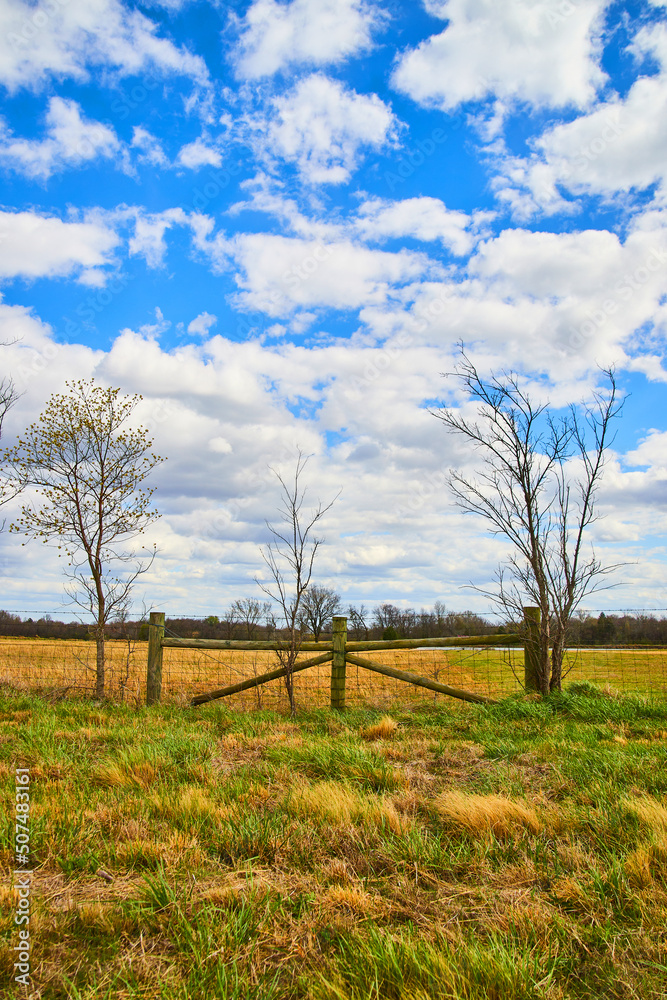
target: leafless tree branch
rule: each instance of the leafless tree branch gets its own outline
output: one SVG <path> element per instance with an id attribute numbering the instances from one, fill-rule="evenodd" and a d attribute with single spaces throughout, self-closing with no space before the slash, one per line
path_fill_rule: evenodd
<path id="1" fill-rule="evenodd" d="M 536 405 L 522 387 L 516 372 L 506 372 L 483 379 L 465 352 L 455 373 L 468 398 L 479 403 L 476 419 L 469 419 L 446 407 L 432 412 L 451 430 L 467 439 L 483 460 L 484 466 L 474 479 L 456 470 L 450 474 L 450 488 L 456 503 L 462 510 L 484 517 L 494 534 L 505 537 L 515 549 L 506 566 L 497 571 L 497 590 L 480 592 L 491 598 L 511 621 L 522 620 L 522 608 L 529 602 L 541 610 L 539 686 L 542 693 L 560 688 L 569 621 L 585 595 L 602 587 L 606 576 L 617 566 L 603 566 L 591 548 L 587 555 L 586 530 L 597 517 L 596 502 L 607 451 L 613 442 L 612 423 L 621 411 L 613 369 L 602 370 L 608 389 L 594 393 L 592 404 L 570 407 L 564 416 L 555 416 L 546 404 Z"/>
<path id="2" fill-rule="evenodd" d="M 299 449 L 292 477 L 288 481 L 278 470 L 272 469 L 281 487 L 281 500 L 278 508 L 281 524 L 277 527 L 266 521 L 273 538 L 261 551 L 272 583 L 265 583 L 256 578 L 257 585 L 276 605 L 288 636 L 289 648 L 277 654 L 285 671 L 285 681 L 292 717 L 296 712 L 293 679 L 293 670 L 302 642 L 300 619 L 304 597 L 311 582 L 315 558 L 323 540 L 314 536 L 313 531 L 338 498 L 340 492 L 327 504 L 320 503 L 308 512 L 304 511 L 306 488 L 302 486 L 302 478 L 308 459 Z"/>

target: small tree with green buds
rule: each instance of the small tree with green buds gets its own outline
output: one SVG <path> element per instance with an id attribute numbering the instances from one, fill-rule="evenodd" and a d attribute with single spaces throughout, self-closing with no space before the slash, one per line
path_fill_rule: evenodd
<path id="1" fill-rule="evenodd" d="M 67 575 L 71 581 L 66 589 L 73 602 L 93 615 L 96 644 L 96 698 L 105 697 L 105 640 L 109 623 L 127 613 L 133 583 L 151 566 L 156 550 L 141 559 L 125 546 L 160 515 L 150 507 L 153 489 L 142 489 L 143 481 L 163 459 L 150 451 L 152 443 L 146 429 L 127 426 L 141 396 L 120 396 L 120 389 L 104 388 L 92 380 L 66 383 L 68 392 L 52 396 L 36 423 L 31 424 L 15 446 L 5 453 L 4 460 L 18 486 L 36 491 L 35 501 L 23 505 L 20 518 L 9 529 L 45 543 L 55 543 L 69 561 Z"/>

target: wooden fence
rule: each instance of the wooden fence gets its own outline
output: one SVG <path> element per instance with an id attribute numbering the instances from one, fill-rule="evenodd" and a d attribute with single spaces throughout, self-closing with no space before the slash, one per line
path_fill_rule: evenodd
<path id="1" fill-rule="evenodd" d="M 420 687 L 466 701 L 492 704 L 494 699 L 472 692 L 458 689 L 429 678 L 391 667 L 358 654 L 375 650 L 398 649 L 524 646 L 524 682 L 527 690 L 536 690 L 537 637 L 539 633 L 539 609 L 527 608 L 525 612 L 525 634 L 499 634 L 476 636 L 366 641 L 347 641 L 347 617 L 334 617 L 331 641 L 302 641 L 299 647 L 299 652 L 311 652 L 319 654 L 304 661 L 297 661 L 292 669 L 294 673 L 331 661 L 331 684 L 330 705 L 333 710 L 345 709 L 346 667 L 347 663 Z M 165 638 L 165 614 L 153 611 L 150 616 L 149 631 L 146 700 L 148 705 L 160 702 L 162 683 L 162 660 L 164 648 L 181 648 L 208 650 L 289 650 L 289 642 L 280 642 Z M 192 698 L 190 704 L 194 706 L 231 695 L 285 676 L 286 669 L 281 666 L 271 671 Z"/>

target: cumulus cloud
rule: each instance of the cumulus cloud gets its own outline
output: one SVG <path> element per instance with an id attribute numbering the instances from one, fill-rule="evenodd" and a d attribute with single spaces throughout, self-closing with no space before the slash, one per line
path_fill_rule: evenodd
<path id="1" fill-rule="evenodd" d="M 379 149 L 394 140 L 397 124 L 391 111 L 376 94 L 364 95 L 320 74 L 313 74 L 299 82 L 291 92 L 274 99 L 269 121 L 255 123 L 263 133 L 260 144 L 265 153 L 296 164 L 303 178 L 312 184 L 339 184 L 348 180 L 357 163 L 362 149 Z"/>
<path id="2" fill-rule="evenodd" d="M 458 255 L 468 254 L 473 247 L 473 237 L 470 231 L 472 220 L 465 212 L 447 209 L 440 199 L 429 197 L 416 197 L 393 202 L 378 198 L 369 199 L 360 206 L 356 225 L 360 234 L 366 239 L 376 239 L 410 236 L 425 242 L 438 241 Z"/>
<path id="3" fill-rule="evenodd" d="M 499 3 L 494 0 L 423 0 L 430 15 L 449 21 L 447 27 L 400 56 L 393 75 L 394 86 L 420 104 L 451 110 L 463 102 L 494 97 L 502 102 L 519 101 L 542 107 L 588 106 L 606 79 L 599 63 L 601 48 L 601 18 L 610 0 L 584 0 L 568 5 L 566 10 L 552 0 L 515 0 L 511 3 Z"/>
<path id="4" fill-rule="evenodd" d="M 67 167 L 77 167 L 101 158 L 110 159 L 120 159 L 121 165 L 125 164 L 121 145 L 113 129 L 98 121 L 85 118 L 82 114 L 81 106 L 76 102 L 58 97 L 51 97 L 45 119 L 47 136 L 43 139 L 23 139 L 15 137 L 6 129 L 0 130 L 0 163 L 30 178 L 45 180 L 54 173 Z"/>
<path id="5" fill-rule="evenodd" d="M 185 75 L 200 83 L 206 82 L 208 76 L 205 64 L 200 57 L 160 36 L 160 26 L 139 10 L 126 7 L 120 0 L 70 0 L 66 3 L 56 0 L 52 3 L 36 6 L 24 0 L 5 0 L 0 7 L 0 81 L 12 92 L 22 87 L 35 88 L 51 77 L 86 81 L 92 68 L 110 69 L 123 76 L 154 70 L 161 75 L 176 74 Z"/>
<path id="6" fill-rule="evenodd" d="M 327 540 L 318 569 L 352 600 L 409 599 L 418 585 L 420 601 L 444 597 L 456 600 L 457 588 L 471 577 L 490 580 L 503 545 L 479 535 L 480 526 L 460 517 L 451 509 L 445 487 L 447 467 L 467 458 L 424 409 L 424 402 L 443 391 L 438 371 L 444 355 L 435 349 L 403 349 L 395 342 L 396 354 L 346 340 L 318 348 L 284 345 L 268 348 L 257 341 L 238 343 L 216 336 L 201 345 L 164 350 L 153 336 L 125 330 L 94 367 L 96 378 L 145 395 L 138 418 L 154 432 L 157 450 L 169 455 L 169 467 L 158 472 L 156 502 L 164 515 L 154 534 L 161 548 L 152 582 L 151 602 L 186 599 L 205 613 L 238 595 L 247 580 L 248 592 L 254 592 L 253 577 L 260 569 L 258 546 L 264 539 L 263 521 L 274 514 L 278 491 L 268 466 L 289 470 L 297 442 L 313 454 L 308 475 L 313 496 L 329 497 L 343 484 L 345 490 L 324 526 Z M 660 515 L 653 492 L 647 506 L 639 500 L 641 488 L 656 480 L 656 471 L 624 474 L 609 476 L 610 497 L 623 492 L 636 506 L 624 505 L 622 519 L 606 526 L 610 537 L 631 538 L 650 507 Z M 196 555 L 197 572 L 188 575 L 188 586 L 181 594 L 169 583 L 174 570 Z M 342 443 L 327 449 L 324 440 L 327 430 L 337 434 L 344 430 Z M 302 400 L 310 401 L 309 416 L 295 415 Z M 474 570 L 467 556 L 474 541 L 476 557 Z M 384 497 L 378 510 L 376 496 Z"/>
<path id="7" fill-rule="evenodd" d="M 287 3 L 270 0 L 254 0 L 240 24 L 240 39 L 235 59 L 237 76 L 247 79 L 256 79 L 271 75 L 291 65 L 322 66 L 339 63 L 351 56 L 370 48 L 372 30 L 382 19 L 378 7 L 363 0 L 293 0 Z"/>
<path id="8" fill-rule="evenodd" d="M 215 149 L 200 138 L 192 142 L 183 146 L 180 150 L 177 159 L 178 164 L 190 169 L 197 169 L 203 166 L 208 165 L 219 167 L 222 162 L 221 154 Z"/>
<path id="9" fill-rule="evenodd" d="M 663 196 L 667 191 L 667 132 L 664 125 L 667 114 L 667 30 L 663 24 L 639 31 L 633 46 L 637 53 L 654 55 L 661 69 L 657 74 L 638 77 L 626 95 L 610 98 L 588 113 L 548 129 L 533 142 L 534 151 L 527 157 L 506 155 L 500 160 L 501 168 L 494 184 L 500 198 L 508 204 L 519 217 L 528 217 L 539 211 L 553 214 L 573 207 L 562 192 L 610 197 L 620 192 L 642 191 L 657 183 Z"/>
<path id="10" fill-rule="evenodd" d="M 449 209 L 440 199 L 432 197 L 419 197 L 394 200 L 377 197 L 365 197 L 356 212 L 347 215 L 327 216 L 314 212 L 307 214 L 301 210 L 294 199 L 285 196 L 279 183 L 262 172 L 240 185 L 250 192 L 249 200 L 235 204 L 229 210 L 229 215 L 237 215 L 246 209 L 266 213 L 280 221 L 282 232 L 290 231 L 299 236 L 333 243 L 344 237 L 354 241 L 377 242 L 408 236 L 423 242 L 438 242 L 460 256 L 469 253 L 475 243 L 487 229 L 494 216 L 492 212 L 476 211 L 470 215 L 463 211 Z"/>
<path id="11" fill-rule="evenodd" d="M 113 229 L 99 221 L 65 222 L 55 217 L 50 217 L 31 212 L 0 212 L 0 277 L 7 278 L 23 277 L 28 278 L 73 276 L 86 283 L 87 276 L 112 262 L 114 252 L 120 240 Z"/>
<path id="12" fill-rule="evenodd" d="M 635 224 L 623 242 L 616 234 L 602 229 L 570 233 L 538 233 L 521 230 L 508 230 L 482 244 L 468 266 L 480 305 L 471 305 L 464 327 L 480 321 L 480 310 L 495 300 L 503 304 L 495 316 L 496 336 L 489 321 L 478 326 L 478 337 L 492 345 L 499 332 L 518 352 L 528 350 L 529 365 L 541 363 L 554 379 L 568 381 L 568 375 L 590 371 L 596 363 L 626 362 L 629 356 L 645 352 L 644 335 L 650 344 L 650 330 L 658 330 L 664 338 L 660 317 L 667 263 L 667 221 L 662 213 L 649 212 Z"/>
<path id="13" fill-rule="evenodd" d="M 89 209 L 82 221 L 66 221 L 32 212 L 13 213 L 0 211 L 0 278 L 73 277 L 82 284 L 103 285 L 107 277 L 104 267 L 114 264 L 125 246 L 129 256 L 142 256 L 150 268 L 158 268 L 163 264 L 167 249 L 166 233 L 178 225 L 196 231 L 202 217 L 187 214 L 182 208 L 167 209 L 162 212 L 151 213 L 141 206 L 123 206 L 115 210 Z"/>
<path id="14" fill-rule="evenodd" d="M 134 208 L 120 214 L 134 218 L 134 234 L 130 237 L 128 247 L 130 254 L 143 256 L 149 267 L 158 267 L 162 265 L 167 249 L 165 235 L 168 230 L 177 225 L 185 226 L 189 225 L 189 218 L 182 208 L 172 208 L 159 213 L 149 213 L 140 208 Z"/>
<path id="15" fill-rule="evenodd" d="M 425 410 L 425 402 L 439 396 L 446 387 L 438 373 L 452 361 L 442 349 L 390 339 L 381 347 L 345 338 L 314 348 L 285 343 L 268 347 L 257 340 L 238 342 L 210 334 L 203 342 L 166 350 L 151 331 L 122 330 L 107 352 L 55 342 L 50 328 L 27 309 L 0 304 L 0 340 L 19 335 L 21 341 L 1 350 L 24 395 L 8 416 L 7 438 L 34 419 L 51 391 L 61 391 L 65 378 L 88 377 L 144 395 L 135 417 L 155 437 L 155 449 L 170 459 L 152 478 L 161 519 L 144 541 L 160 548 L 150 577 L 148 601 L 173 612 L 198 611 L 206 615 L 240 595 L 257 593 L 253 578 L 262 569 L 258 545 L 266 539 L 264 520 L 274 518 L 279 494 L 270 466 L 291 470 L 297 444 L 313 455 L 308 470 L 309 497 L 326 499 L 345 487 L 325 524 L 318 575 L 353 601 L 397 600 L 431 603 L 439 596 L 454 604 L 462 600 L 458 588 L 474 576 L 476 582 L 490 581 L 504 547 L 451 508 L 445 486 L 448 467 L 474 462 Z M 628 459 L 629 473 L 616 462 L 605 479 L 601 503 L 613 502 L 621 513 L 601 525 L 611 539 L 640 540 L 642 524 L 664 518 L 664 439 L 651 434 Z M 33 596 L 37 564 L 44 607 L 55 607 L 61 594 L 62 568 L 50 550 L 21 549 L 19 540 L 6 536 L 5 568 L 14 581 L 12 594 Z M 645 572 L 661 578 L 660 562 L 648 559 Z M 633 601 L 643 599 L 642 581 L 632 581 Z M 210 313 L 194 319 L 209 331 Z M 327 447 L 327 433 L 340 441 Z M 468 556 L 475 549 L 474 568 Z"/>
<path id="16" fill-rule="evenodd" d="M 394 289 L 381 303 L 372 301 L 360 308 L 360 319 L 377 338 L 402 337 L 410 352 L 434 346 L 449 354 L 461 340 L 476 353 L 483 370 L 508 368 L 541 372 L 550 381 L 559 400 L 585 395 L 600 363 L 643 372 L 652 379 L 664 379 L 665 341 L 667 337 L 667 305 L 664 300 L 664 285 L 667 272 L 667 219 L 662 212 L 650 211 L 641 216 L 622 241 L 615 232 L 590 230 L 572 233 L 545 233 L 509 229 L 480 243 L 470 259 L 438 276 L 428 270 L 415 281 Z"/>
<path id="17" fill-rule="evenodd" d="M 490 220 L 448 210 L 439 199 L 418 198 L 395 202 L 377 198 L 366 200 L 357 212 L 323 225 L 321 238 L 316 238 L 319 221 L 302 216 L 291 202 L 261 185 L 249 204 L 256 209 L 261 205 L 281 220 L 281 227 L 309 234 L 291 237 L 269 233 L 215 233 L 213 219 L 190 219 L 195 245 L 218 273 L 233 273 L 239 291 L 232 299 L 237 308 L 262 312 L 271 319 L 289 319 L 293 330 L 300 332 L 329 309 L 356 312 L 363 327 L 376 341 L 398 336 L 408 336 L 411 350 L 427 344 L 450 352 L 461 339 L 483 353 L 488 366 L 511 366 L 524 370 L 534 366 L 568 388 L 580 381 L 579 395 L 598 363 L 617 363 L 659 379 L 663 374 L 659 359 L 667 328 L 667 304 L 663 299 L 667 257 L 667 211 L 651 209 L 638 216 L 623 239 L 607 229 L 559 233 L 507 229 L 494 238 L 480 231 Z M 421 241 L 440 242 L 463 259 L 445 266 L 424 252 L 388 253 L 363 244 L 409 235 Z"/>
<path id="18" fill-rule="evenodd" d="M 28 307 L 7 304 L 0 298 L 0 348 L 3 370 L 10 372 L 19 394 L 18 400 L 7 415 L 3 427 L 3 443 L 7 445 L 13 435 L 20 432 L 38 416 L 49 394 L 61 391 L 66 380 L 90 377 L 104 353 L 81 344 L 62 344 L 55 339 L 53 329 Z"/>
<path id="19" fill-rule="evenodd" d="M 640 443 L 637 448 L 629 452 L 624 456 L 625 464 L 629 466 L 638 466 L 653 467 L 663 478 L 667 478 L 667 432 L 653 430 Z"/>
<path id="20" fill-rule="evenodd" d="M 365 248 L 349 241 L 329 242 L 284 237 L 265 233 L 238 234 L 229 240 L 222 233 L 209 240 L 200 238 L 195 241 L 200 251 L 207 255 L 213 267 L 220 271 L 232 269 L 235 273 L 235 280 L 240 289 L 235 301 L 244 309 L 260 310 L 273 318 L 290 315 L 294 310 L 330 308 L 342 310 L 357 309 L 367 304 L 384 302 L 400 286 L 424 274 L 434 265 L 421 254 L 405 251 L 391 253 Z"/>
<path id="21" fill-rule="evenodd" d="M 217 321 L 217 317 L 207 312 L 203 312 L 190 322 L 187 329 L 188 333 L 203 337 L 207 336 L 210 329 Z"/>

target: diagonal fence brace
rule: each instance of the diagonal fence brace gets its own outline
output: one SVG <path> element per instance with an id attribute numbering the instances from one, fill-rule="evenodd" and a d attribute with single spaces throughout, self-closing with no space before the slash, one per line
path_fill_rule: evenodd
<path id="1" fill-rule="evenodd" d="M 256 677 L 251 678 L 212 692 L 193 697 L 190 702 L 190 706 L 196 706 L 257 686 L 261 684 L 284 676 L 287 672 L 286 668 L 282 667 Z M 296 673 L 317 665 L 330 661 L 334 657 L 331 651 L 302 662 L 297 662 L 292 668 L 292 673 Z"/>

